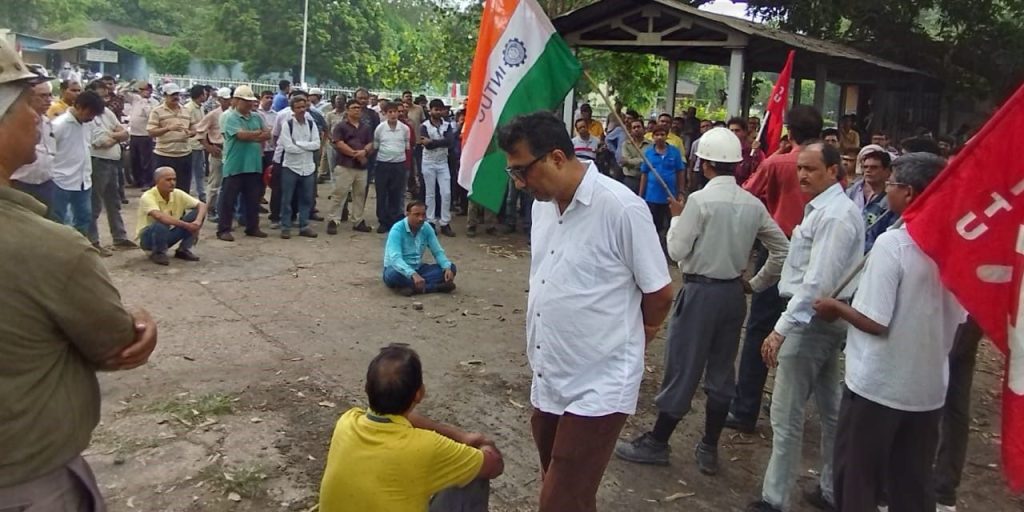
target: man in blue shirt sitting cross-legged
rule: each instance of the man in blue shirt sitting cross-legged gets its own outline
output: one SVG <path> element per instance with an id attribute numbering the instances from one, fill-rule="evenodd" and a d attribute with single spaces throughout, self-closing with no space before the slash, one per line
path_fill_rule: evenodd
<path id="1" fill-rule="evenodd" d="M 412 201 L 406 207 L 406 218 L 393 225 L 389 232 L 385 248 L 383 278 L 385 284 L 405 296 L 421 293 L 441 292 L 448 293 L 455 289 L 456 266 L 447 257 L 439 242 L 432 226 L 426 222 L 426 205 L 420 201 Z M 436 264 L 422 264 L 422 256 L 425 247 L 429 248 Z"/>

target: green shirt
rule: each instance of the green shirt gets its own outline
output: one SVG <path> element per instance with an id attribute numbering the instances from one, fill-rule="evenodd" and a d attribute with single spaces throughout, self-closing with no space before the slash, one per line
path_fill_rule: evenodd
<path id="1" fill-rule="evenodd" d="M 87 448 L 100 416 L 100 395 L 96 372 L 99 364 L 134 340 L 133 323 L 95 250 L 84 237 L 68 227 L 44 218 L 45 207 L 26 194 L 0 185 L 0 262 L 0 310 L 3 318 L 0 327 L 0 489 L 23 483 L 55 471 Z"/>
<path id="2" fill-rule="evenodd" d="M 224 137 L 224 143 L 222 165 L 222 175 L 226 177 L 246 173 L 262 173 L 262 143 L 255 141 L 242 141 L 237 138 L 237 134 L 241 131 L 256 131 L 264 129 L 261 117 L 252 112 L 246 116 L 242 116 L 236 109 L 230 109 L 222 114 L 220 122 Z"/>

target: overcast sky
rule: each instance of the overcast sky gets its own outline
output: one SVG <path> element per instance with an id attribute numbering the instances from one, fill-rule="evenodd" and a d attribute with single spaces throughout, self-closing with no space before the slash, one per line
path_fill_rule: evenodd
<path id="1" fill-rule="evenodd" d="M 707 4 L 701 6 L 700 9 L 721 14 L 723 14 L 750 19 L 746 14 L 746 3 L 734 3 L 729 0 L 715 0 Z"/>

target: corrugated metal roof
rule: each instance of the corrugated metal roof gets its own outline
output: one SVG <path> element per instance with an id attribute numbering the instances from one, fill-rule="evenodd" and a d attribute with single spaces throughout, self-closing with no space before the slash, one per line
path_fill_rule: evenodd
<path id="1" fill-rule="evenodd" d="M 928 73 L 878 57 L 845 45 L 781 30 L 749 20 L 704 11 L 679 0 L 600 0 L 557 17 L 552 22 L 562 35 L 588 30 L 596 24 L 614 19 L 625 13 L 634 12 L 646 6 L 661 6 L 676 12 L 683 17 L 716 27 L 716 29 L 748 38 L 748 61 L 754 71 L 777 71 L 785 58 L 785 52 L 791 49 L 798 49 L 797 72 L 806 75 L 813 74 L 813 62 L 824 62 L 828 65 L 830 78 L 854 79 L 860 74 L 879 68 L 892 72 L 930 76 Z M 603 46 L 598 43 L 590 45 L 583 41 L 579 45 L 609 50 L 652 54 L 672 59 L 723 65 L 728 64 L 730 50 L 721 46 L 700 47 L 656 46 Z M 813 58 L 799 58 L 800 53 Z"/>
<path id="2" fill-rule="evenodd" d="M 102 41 L 105 38 L 92 38 L 78 37 L 57 42 L 43 47 L 46 50 L 65 50 L 77 48 Z"/>

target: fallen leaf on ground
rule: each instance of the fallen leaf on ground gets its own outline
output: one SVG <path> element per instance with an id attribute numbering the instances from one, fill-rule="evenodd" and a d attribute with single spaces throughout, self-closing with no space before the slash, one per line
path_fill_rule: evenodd
<path id="1" fill-rule="evenodd" d="M 241 497 L 238 493 L 234 492 L 232 492 L 228 494 L 228 499 L 235 502 L 239 502 L 243 499 Z"/>
<path id="2" fill-rule="evenodd" d="M 328 401 L 320 401 L 322 402 L 318 402 L 318 405 L 322 407 L 328 408 L 332 408 L 336 407 L 336 404 L 332 402 Z"/>
<path id="3" fill-rule="evenodd" d="M 514 406 L 517 408 L 522 409 L 523 409 L 526 407 L 522 404 L 521 404 L 514 400 L 510 399 L 509 398 L 509 402 Z"/>

